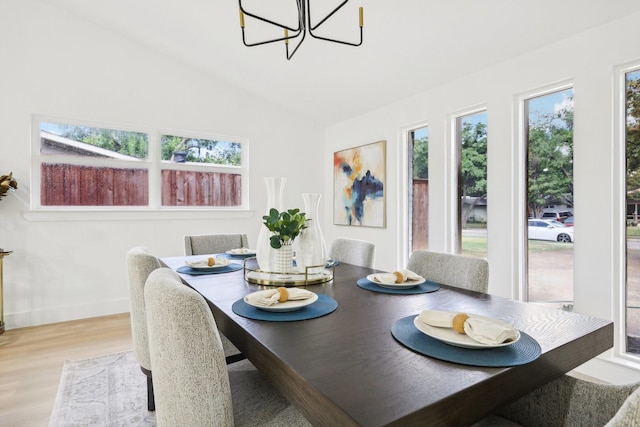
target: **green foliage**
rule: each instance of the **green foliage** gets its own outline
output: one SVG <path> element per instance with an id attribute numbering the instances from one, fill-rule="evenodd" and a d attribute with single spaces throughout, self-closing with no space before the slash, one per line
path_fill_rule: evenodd
<path id="1" fill-rule="evenodd" d="M 462 186 L 462 200 L 465 201 L 467 196 L 476 198 L 475 202 L 471 204 L 465 209 L 461 205 L 462 226 L 466 228 L 468 222 L 472 220 L 470 216 L 476 203 L 486 197 L 487 191 L 487 127 L 485 122 L 478 122 L 474 125 L 468 121 L 463 121 L 461 132 L 461 164 Z"/>
<path id="2" fill-rule="evenodd" d="M 162 160 L 173 160 L 173 151 L 183 151 L 187 154 L 186 162 L 232 165 L 237 166 L 241 165 L 241 147 L 239 143 L 173 136 L 167 135 L 161 135 Z M 63 125 L 61 136 L 95 146 L 107 150 L 141 159 L 148 158 L 148 135 L 143 133 L 69 125 Z"/>
<path id="3" fill-rule="evenodd" d="M 479 122 L 474 126 L 468 122 L 464 122 L 462 130 L 462 144 L 461 163 L 463 187 L 463 196 L 482 197 L 486 196 L 487 188 L 487 127 L 485 123 Z"/>
<path id="4" fill-rule="evenodd" d="M 300 233 L 303 229 L 307 228 L 306 223 L 310 219 L 306 219 L 306 213 L 302 212 L 298 209 L 291 209 L 287 211 L 279 212 L 276 208 L 271 208 L 268 215 L 262 216 L 265 225 L 269 231 L 273 233 L 270 239 L 271 248 L 278 249 L 285 245 L 290 245 Z"/>
<path id="5" fill-rule="evenodd" d="M 626 86 L 626 117 L 627 121 L 626 132 L 626 156 L 627 162 L 626 166 L 627 184 L 627 191 L 631 191 L 640 188 L 640 72 L 635 72 L 628 75 Z"/>
<path id="6" fill-rule="evenodd" d="M 241 164 L 241 146 L 239 143 L 174 136 L 166 135 L 161 135 L 162 157 L 163 160 L 172 160 L 175 151 L 184 151 L 186 154 L 186 162 L 220 164 L 238 166 Z"/>
<path id="7" fill-rule="evenodd" d="M 143 133 L 99 128 L 66 125 L 62 127 L 62 136 L 77 141 L 92 145 L 114 152 L 142 159 L 148 158 L 148 142 L 147 135 Z"/>
<path id="8" fill-rule="evenodd" d="M 413 151 L 413 178 L 428 179 L 428 137 L 418 139 L 414 140 Z"/>
<path id="9" fill-rule="evenodd" d="M 541 116 L 540 120 L 530 124 L 529 131 L 528 158 L 528 205 L 530 213 L 535 217 L 539 217 L 543 209 L 549 204 L 565 204 L 573 207 L 573 109 L 565 108 L 554 113 Z"/>

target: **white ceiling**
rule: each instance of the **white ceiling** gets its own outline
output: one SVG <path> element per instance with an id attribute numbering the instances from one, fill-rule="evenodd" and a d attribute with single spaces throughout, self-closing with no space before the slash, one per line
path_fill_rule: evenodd
<path id="1" fill-rule="evenodd" d="M 328 125 L 366 112 L 576 33 L 640 10 L 640 1 L 636 0 L 426 0 L 352 0 L 326 24 L 326 36 L 354 40 L 358 38 L 358 6 L 364 6 L 364 41 L 361 47 L 344 46 L 307 37 L 291 61 L 286 61 L 283 43 L 248 48 L 242 45 L 237 0 L 40 0 L 88 20 L 209 73 L 216 79 L 223 79 L 303 113 L 320 124 Z M 246 10 L 264 10 L 272 18 L 295 16 L 295 0 L 243 0 Z M 342 0 L 310 0 L 314 18 L 338 3 Z M 247 37 L 255 40 L 264 33 L 262 27 L 246 18 Z"/>

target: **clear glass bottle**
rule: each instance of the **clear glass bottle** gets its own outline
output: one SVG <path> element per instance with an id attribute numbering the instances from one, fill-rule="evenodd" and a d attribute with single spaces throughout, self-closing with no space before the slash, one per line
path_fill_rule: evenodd
<path id="1" fill-rule="evenodd" d="M 321 271 L 326 263 L 327 259 L 327 250 L 324 238 L 319 222 L 319 206 L 321 197 L 321 193 L 303 193 L 302 196 L 304 204 L 304 211 L 306 214 L 308 228 L 304 229 L 294 243 L 297 243 L 296 252 L 296 263 L 300 271 L 304 272 L 306 267 L 311 266 L 321 266 L 321 267 L 310 269 L 308 273 L 317 273 Z"/>

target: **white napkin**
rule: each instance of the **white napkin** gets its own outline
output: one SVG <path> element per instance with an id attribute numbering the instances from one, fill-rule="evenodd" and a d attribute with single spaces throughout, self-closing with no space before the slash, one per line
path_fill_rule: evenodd
<path id="1" fill-rule="evenodd" d="M 202 267 L 209 267 L 208 262 L 208 257 L 203 259 L 191 260 L 186 262 L 188 266 L 201 268 Z M 228 265 L 230 263 L 228 259 L 224 258 L 214 258 L 215 260 L 215 265 L 220 266 Z"/>
<path id="2" fill-rule="evenodd" d="M 269 290 L 258 291 L 251 294 L 247 295 L 247 299 L 251 304 L 261 306 L 270 306 L 278 303 L 280 296 L 278 289 L 267 289 Z M 314 295 L 313 293 L 304 289 L 292 288 L 287 288 L 288 294 L 288 300 L 302 300 L 310 298 Z"/>
<path id="3" fill-rule="evenodd" d="M 384 284 L 391 284 L 396 283 L 396 275 L 393 273 L 376 273 L 371 275 L 374 280 Z M 409 270 L 405 269 L 403 270 L 399 270 L 403 275 L 406 279 L 404 280 L 422 280 L 423 278 L 419 275 Z"/>
<path id="4" fill-rule="evenodd" d="M 237 254 L 235 255 L 242 254 L 251 254 L 255 252 L 245 247 L 241 247 L 243 248 L 231 249 L 229 252 L 232 254 Z"/>
<path id="5" fill-rule="evenodd" d="M 510 324 L 497 323 L 481 318 L 471 316 L 464 321 L 464 332 L 471 338 L 480 343 L 491 345 L 499 344 L 515 340 L 518 336 L 517 330 Z M 422 310 L 417 319 L 431 326 L 440 327 L 452 327 L 452 320 L 459 313 L 430 310 Z"/>

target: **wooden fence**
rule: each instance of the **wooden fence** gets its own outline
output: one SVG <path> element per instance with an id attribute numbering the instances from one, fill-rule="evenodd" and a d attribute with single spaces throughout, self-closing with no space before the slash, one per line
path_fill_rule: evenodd
<path id="1" fill-rule="evenodd" d="M 428 209 L 429 205 L 428 190 L 428 179 L 414 179 L 412 185 L 412 201 L 410 199 L 412 216 L 412 228 L 411 232 L 412 246 L 412 251 L 419 250 L 428 250 Z"/>
<path id="2" fill-rule="evenodd" d="M 41 164 L 41 205 L 46 206 L 149 206 L 149 178 L 147 169 L 97 167 L 62 164 Z M 241 184 L 241 175 L 237 174 L 170 170 L 163 170 L 161 179 L 162 183 L 162 191 L 161 198 L 163 206 L 240 206 L 242 193 Z"/>

